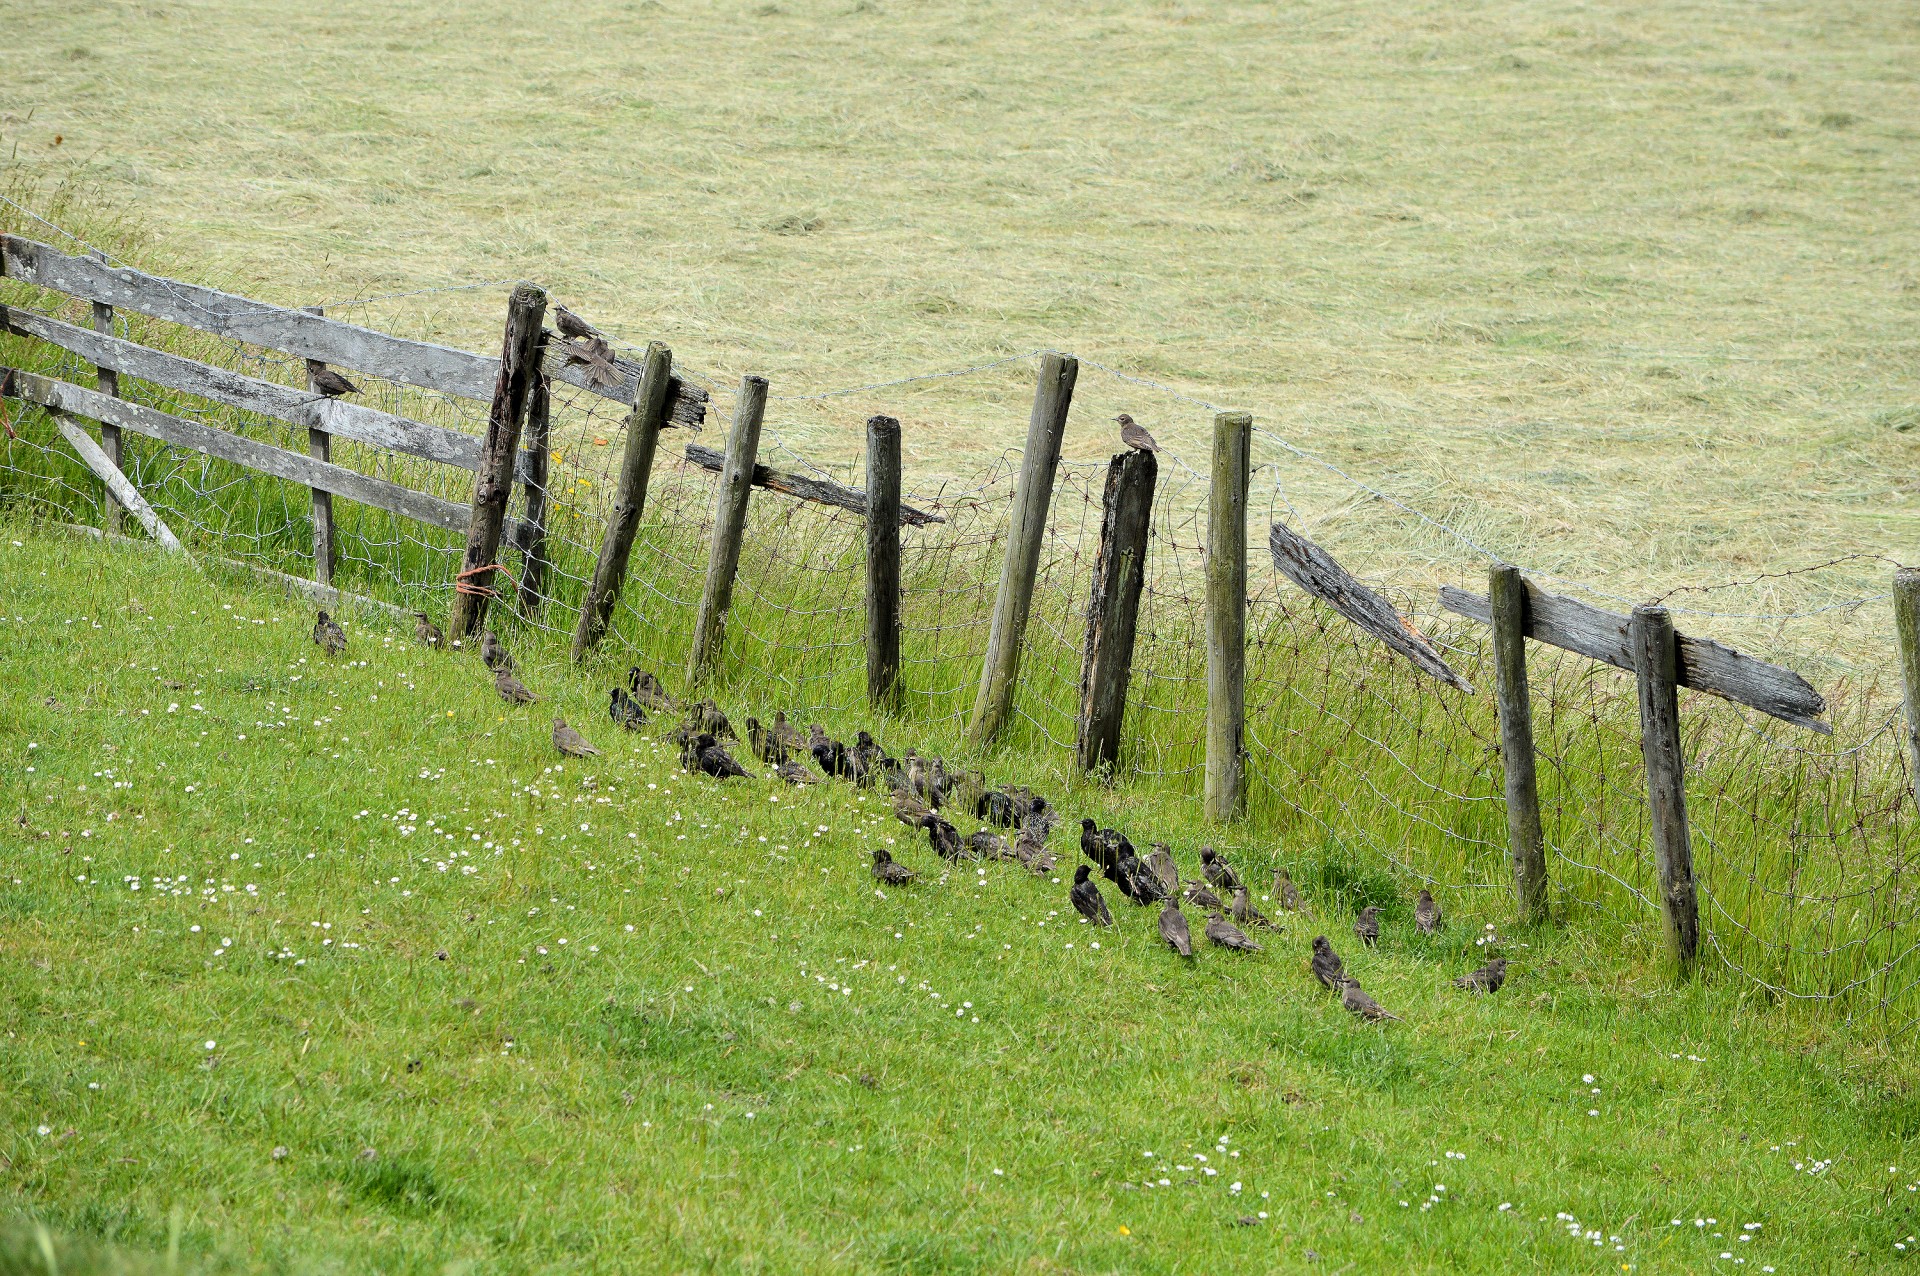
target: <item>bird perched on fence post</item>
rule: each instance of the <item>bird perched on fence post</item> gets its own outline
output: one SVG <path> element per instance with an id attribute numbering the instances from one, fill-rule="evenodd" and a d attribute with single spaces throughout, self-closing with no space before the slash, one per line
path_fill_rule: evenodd
<path id="1" fill-rule="evenodd" d="M 1387 1012 L 1370 996 L 1362 989 L 1356 978 L 1346 975 L 1343 980 L 1342 1004 L 1349 1011 L 1368 1021 L 1392 1020 L 1401 1021 L 1399 1016 Z"/>
<path id="2" fill-rule="evenodd" d="M 1149 432 L 1135 422 L 1129 414 L 1122 412 L 1113 419 L 1119 424 L 1122 442 L 1130 449 L 1158 454 L 1161 450 Z"/>
<path id="3" fill-rule="evenodd" d="M 429 619 L 428 612 L 417 611 L 413 613 L 416 619 L 416 637 L 424 645 L 434 649 L 442 648 L 445 640 L 443 631 Z"/>
<path id="4" fill-rule="evenodd" d="M 570 340 L 601 336 L 599 330 L 563 305 L 556 305 L 554 312 L 556 327 L 561 335 Z"/>
<path id="5" fill-rule="evenodd" d="M 599 756 L 599 750 L 593 746 L 576 730 L 566 724 L 563 718 L 555 717 L 553 721 L 552 740 L 555 747 L 562 755 L 574 757 Z"/>
<path id="6" fill-rule="evenodd" d="M 1504 982 L 1507 968 L 1507 958 L 1494 958 L 1478 969 L 1453 981 L 1454 986 L 1471 992 L 1490 994 L 1498 991 Z"/>
<path id="7" fill-rule="evenodd" d="M 1380 932 L 1378 916 L 1381 910 L 1379 906 L 1369 905 L 1360 910 L 1353 927 L 1355 935 L 1365 944 L 1371 946 L 1377 942 Z"/>
<path id="8" fill-rule="evenodd" d="M 337 656 L 345 650 L 347 640 L 343 629 L 325 610 L 317 612 L 312 638 L 329 656 Z"/>
<path id="9" fill-rule="evenodd" d="M 1319 982 L 1329 990 L 1341 987 L 1345 977 L 1342 961 L 1323 934 L 1312 939 L 1311 971 Z"/>
<path id="10" fill-rule="evenodd" d="M 1422 934 L 1436 934 L 1442 925 L 1442 915 L 1439 907 L 1433 898 L 1430 890 L 1423 888 L 1419 893 L 1414 914 L 1417 927 Z"/>
<path id="11" fill-rule="evenodd" d="M 310 372 L 309 376 L 311 388 L 326 398 L 333 399 L 348 394 L 356 394 L 360 392 L 359 387 L 342 375 L 327 367 L 315 367 Z"/>
<path id="12" fill-rule="evenodd" d="M 1090 869 L 1088 865 L 1082 864 L 1076 867 L 1074 882 L 1070 889 L 1070 900 L 1078 913 L 1097 926 L 1113 926 L 1112 915 L 1096 884 L 1090 880 Z"/>

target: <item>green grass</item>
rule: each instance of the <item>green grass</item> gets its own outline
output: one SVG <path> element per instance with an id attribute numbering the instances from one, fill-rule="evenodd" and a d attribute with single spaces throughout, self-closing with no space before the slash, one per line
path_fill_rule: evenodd
<path id="1" fill-rule="evenodd" d="M 528 679 L 608 752 L 555 767 L 544 708 L 505 712 L 472 658 L 427 653 L 381 619 L 353 614 L 348 659 L 331 664 L 308 642 L 306 608 L 136 549 L 73 539 L 13 522 L 0 540 L 8 597 L 0 685 L 9 871 L 0 887 L 0 983 L 7 1006 L 0 1130 L 7 1200 L 74 1248 L 62 1271 L 162 1268 L 170 1244 L 184 1267 L 218 1270 L 1163 1271 L 1304 1266 L 1312 1249 L 1330 1270 L 1705 1270 L 1722 1249 L 1786 1273 L 1888 1263 L 1917 1220 L 1911 1061 L 1830 1015 L 1767 1006 L 1734 978 L 1672 989 L 1634 929 L 1602 913 L 1514 933 L 1501 895 L 1443 890 L 1449 931 L 1424 942 L 1397 917 L 1377 953 L 1340 945 L 1369 988 L 1408 1023 L 1359 1026 L 1310 984 L 1301 923 L 1253 958 L 1176 961 L 1131 907 L 1106 936 L 1063 922 L 1064 888 L 998 866 L 949 874 L 867 794 L 687 778 L 654 738 L 617 735 L 598 714 L 606 666 L 575 672 L 554 644 L 523 646 Z M 1073 784 L 1042 754 L 1009 749 L 987 765 L 1135 833 L 1166 837 L 1190 872 L 1197 843 L 1211 839 L 1260 876 L 1276 861 L 1299 868 L 1337 945 L 1355 899 L 1408 889 L 1366 856 L 1338 857 L 1207 827 L 1178 794 Z M 1496 998 L 1470 1002 L 1444 985 L 1480 957 L 1472 938 L 1498 925 L 1517 974 Z M 892 836 L 924 880 L 878 899 L 862 868 L 867 848 Z M 7 1241 L 6 1270 L 44 1271 L 31 1225 Z M 1570 1240 L 1562 1212 L 1626 1247 Z M 773 707 L 736 687 L 722 701 L 736 716 Z M 894 726 L 889 744 L 951 742 Z"/>

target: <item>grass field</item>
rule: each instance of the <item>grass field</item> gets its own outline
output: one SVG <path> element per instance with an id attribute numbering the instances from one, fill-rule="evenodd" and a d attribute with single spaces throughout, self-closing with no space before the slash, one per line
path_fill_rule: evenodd
<path id="1" fill-rule="evenodd" d="M 1397 915 L 1376 953 L 1346 938 L 1350 899 L 1311 889 L 1316 921 L 1294 923 L 1259 955 L 1174 958 L 1130 905 L 1105 935 L 1072 923 L 1064 888 L 1004 866 L 948 871 L 869 795 L 685 777 L 658 740 L 618 734 L 600 717 L 598 684 L 545 647 L 523 651 L 528 678 L 607 752 L 556 766 L 544 706 L 505 712 L 472 658 L 428 653 L 382 619 L 352 615 L 348 658 L 329 663 L 309 641 L 307 609 L 133 550 L 11 525 L 0 542 L 9 593 L 0 680 L 9 871 L 0 887 L 5 1023 L 0 1149 L 8 1199 L 40 1221 L 68 1272 L 151 1262 L 214 1270 L 1161 1271 L 1259 1269 L 1701 1271 L 1722 1261 L 1786 1274 L 1889 1263 L 1919 1226 L 1912 1062 L 1826 1016 L 1764 1010 L 1733 980 L 1676 991 L 1606 919 L 1513 934 L 1498 895 L 1443 896 L 1450 927 L 1426 942 Z M 995 772 L 1175 848 L 1185 872 L 1206 833 L 1192 801 L 1085 789 L 1009 754 Z M 1304 968 L 1307 937 L 1324 927 L 1369 988 L 1407 1023 L 1364 1027 L 1316 990 Z M 1472 940 L 1496 924 L 1517 973 L 1497 997 L 1472 1002 L 1445 985 L 1485 955 Z M 867 850 L 889 838 L 923 880 L 880 897 L 863 869 Z M 1267 842 L 1218 841 L 1258 879 L 1292 858 Z M 31 1227 L 13 1233 L 6 1270 L 46 1271 Z"/>
<path id="2" fill-rule="evenodd" d="M 657 337 L 725 385 L 747 370 L 770 374 L 776 395 L 855 386 L 1056 345 L 1235 407 L 1523 563 L 1632 596 L 1911 543 L 1914 424 L 1920 420 L 1920 228 L 1911 181 L 1920 162 L 1914 13 L 1861 0 L 1818 6 L 1516 4 L 921 6 L 859 0 L 573 6 L 535 15 L 503 3 L 420 9 L 247 0 L 234 5 L 38 5 L 10 15 L 0 58 L 0 156 L 41 177 L 79 167 L 155 233 L 143 260 L 288 302 L 311 303 L 530 275 L 634 341 Z M 967 474 L 1020 438 L 1031 370 L 1014 366 L 963 380 L 773 409 L 772 433 L 824 461 L 851 455 L 870 410 L 903 415 L 912 465 Z M 1274 450 L 1296 504 L 1320 536 L 1366 569 L 1426 586 L 1478 559 L 1329 474 Z M 1067 453 L 1103 458 L 1113 411 L 1127 406 L 1198 465 L 1206 413 L 1088 370 Z M 354 315 L 481 349 L 494 346 L 504 287 L 403 298 Z M 1816 577 L 1770 582 L 1719 611 L 1769 611 L 1884 591 L 1885 565 L 1860 562 Z M 1887 630 L 1877 619 L 1829 644 L 1854 647 Z"/>

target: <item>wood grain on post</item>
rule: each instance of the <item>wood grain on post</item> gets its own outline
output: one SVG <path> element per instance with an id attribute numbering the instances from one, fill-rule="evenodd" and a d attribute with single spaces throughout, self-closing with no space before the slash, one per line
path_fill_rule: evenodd
<path id="1" fill-rule="evenodd" d="M 1677 646 L 1670 615 L 1663 606 L 1644 604 L 1635 607 L 1630 617 L 1629 640 L 1638 685 L 1643 751 L 1649 797 L 1650 826 L 1660 881 L 1665 938 L 1668 952 L 1682 979 L 1691 974 L 1698 952 L 1698 907 L 1685 794 L 1685 768 L 1677 700 Z"/>
<path id="2" fill-rule="evenodd" d="M 692 687 L 715 666 L 723 650 L 725 625 L 738 567 L 769 383 L 764 377 L 749 374 L 742 379 L 733 421 L 727 440 L 725 465 L 717 489 L 709 562 L 688 658 L 686 684 Z"/>
<path id="3" fill-rule="evenodd" d="M 57 412 L 55 418 L 58 430 L 84 462 L 103 482 L 122 508 L 131 511 L 156 542 L 171 552 L 184 553 L 184 548 L 172 532 L 100 446 L 95 443 L 73 417 Z"/>
<path id="4" fill-rule="evenodd" d="M 572 647 L 573 660 L 583 661 L 604 636 L 623 584 L 631 549 L 645 501 L 653 460 L 666 411 L 671 373 L 671 353 L 665 345 L 653 341 L 644 353 L 634 408 L 626 422 L 627 435 L 616 490 L 603 542 L 583 605 Z"/>
<path id="5" fill-rule="evenodd" d="M 1225 411 L 1216 415 L 1213 447 L 1206 561 L 1207 708 L 1204 807 L 1207 817 L 1220 822 L 1237 818 L 1245 809 L 1244 695 L 1246 592 L 1246 506 L 1250 472 L 1251 415 Z"/>
<path id="6" fill-rule="evenodd" d="M 331 584 L 337 555 L 331 493 L 315 486 L 310 489 L 313 532 L 314 575 L 317 583 Z M 308 428 L 308 455 L 323 462 L 331 462 L 331 433 L 311 424 Z M 322 361 L 309 358 L 305 362 L 310 392 L 314 392 L 311 379 L 328 366 Z M 323 307 L 304 307 L 305 314 L 324 315 Z"/>
<path id="7" fill-rule="evenodd" d="M 1548 916 L 1548 877 L 1538 796 L 1526 651 L 1528 593 L 1520 569 L 1496 562 L 1489 571 L 1496 703 L 1499 721 L 1511 863 L 1520 917 L 1527 922 L 1543 922 Z"/>
<path id="8" fill-rule="evenodd" d="M 1894 580 L 1894 606 L 1903 684 L 1906 722 L 1905 735 L 1910 773 L 1909 785 L 1920 805 L 1920 569 L 1905 566 L 1896 572 Z"/>
<path id="9" fill-rule="evenodd" d="M 534 285 L 521 282 L 510 296 L 499 370 L 492 398 L 461 570 L 463 574 L 496 563 L 514 477 L 515 459 L 538 369 L 539 346 L 547 300 L 546 292 Z M 488 597 L 485 593 L 456 590 L 448 627 L 448 636 L 458 642 L 477 634 L 486 614 Z M 495 584 L 486 576 L 465 576 L 474 591 Z"/>
<path id="10" fill-rule="evenodd" d="M 101 447 L 106 457 L 115 469 L 124 473 L 124 446 L 122 432 L 114 426 L 101 422 Z M 112 337 L 114 328 L 114 311 L 112 305 L 94 300 L 91 304 L 91 323 L 96 332 Z M 96 363 L 95 368 L 96 387 L 100 393 L 115 397 L 120 397 L 118 371 Z M 109 491 L 105 499 L 105 521 L 108 531 L 121 531 L 124 524 L 125 507 Z M 103 260 L 106 255 L 103 250 L 93 249 L 90 255 Z"/>
<path id="11" fill-rule="evenodd" d="M 1110 771 L 1118 761 L 1145 564 L 1158 461 L 1152 452 L 1132 449 L 1111 457 L 1104 488 L 1102 524 L 1089 601 L 1080 685 L 1080 707 L 1077 728 L 1077 760 L 1083 772 Z"/>
<path id="12" fill-rule="evenodd" d="M 1043 356 L 1009 525 L 1008 542 L 995 601 L 985 660 L 969 733 L 977 747 L 995 740 L 1011 715 L 1024 639 L 1062 440 L 1077 375 L 1077 359 L 1051 351 Z"/>
<path id="13" fill-rule="evenodd" d="M 522 561 L 519 601 L 521 613 L 532 616 L 544 605 L 546 579 L 550 567 L 547 531 L 549 501 L 551 392 L 544 354 L 552 333 L 543 330 L 540 337 L 540 353 L 529 403 L 519 472 L 525 495 L 525 511 L 518 540 Z"/>
<path id="14" fill-rule="evenodd" d="M 882 712 L 897 712 L 900 704 L 901 634 L 901 551 L 899 525 L 902 494 L 901 448 L 902 434 L 899 420 L 878 414 L 867 422 L 866 549 L 867 680 L 870 705 Z"/>

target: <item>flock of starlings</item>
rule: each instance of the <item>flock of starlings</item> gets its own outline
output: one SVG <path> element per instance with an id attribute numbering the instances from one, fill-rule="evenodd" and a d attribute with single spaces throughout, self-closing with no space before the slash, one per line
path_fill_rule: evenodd
<path id="1" fill-rule="evenodd" d="M 942 758 L 926 759 L 911 749 L 895 760 L 863 729 L 851 746 L 830 738 L 817 723 L 803 734 L 778 711 L 771 726 L 747 717 L 747 747 L 781 779 L 798 786 L 824 783 L 829 776 L 889 792 L 896 817 L 910 828 L 926 831 L 932 849 L 952 864 L 968 859 L 1014 861 L 1039 877 L 1051 876 L 1057 857 L 1046 846 L 1057 815 L 1045 798 L 1020 785 L 989 786 L 979 771 L 949 772 Z M 1204 880 L 1181 881 L 1170 847 L 1157 841 L 1143 858 L 1124 834 L 1083 817 L 1079 845 L 1088 862 L 1077 865 L 1068 898 L 1078 914 L 1093 926 L 1112 927 L 1116 920 L 1092 875 L 1095 868 L 1137 907 L 1159 906 L 1158 935 L 1179 957 L 1194 958 L 1193 941 L 1181 900 L 1206 912 L 1205 939 L 1232 952 L 1261 952 L 1247 931 L 1281 929 L 1255 909 L 1242 876 L 1210 846 L 1198 851 Z M 711 699 L 678 703 L 651 673 L 635 668 L 609 693 L 608 716 L 619 727 L 638 731 L 654 713 L 682 715 L 668 738 L 679 747 L 682 767 L 720 780 L 752 777 L 721 741 L 739 741 L 727 718 Z M 1323 934 L 1313 938 L 1309 969 L 1324 988 L 1339 991 L 1344 1008 L 1367 1021 L 1398 1020 L 1365 992 Z M 501 698 L 514 705 L 540 700 L 516 677 L 516 663 L 492 630 L 483 631 L 480 653 Z M 1497 957 L 1452 983 L 1469 992 L 1493 994 L 1505 983 L 1507 959 Z M 917 875 L 879 847 L 872 851 L 871 876 L 883 886 L 904 887 Z M 560 717 L 553 718 L 552 743 L 566 757 L 596 756 L 600 752 Z M 1286 869 L 1275 869 L 1271 897 L 1282 911 L 1312 915 Z M 321 610 L 312 637 L 329 655 L 340 655 L 348 643 L 343 627 Z M 1444 922 L 1430 891 L 1420 890 L 1414 911 L 1415 926 L 1424 934 L 1437 934 Z M 1352 927 L 1357 940 L 1370 947 L 1380 938 L 1380 906 L 1362 907 Z M 424 612 L 416 612 L 416 636 L 425 646 L 446 648 L 445 634 Z M 945 813 L 964 812 L 985 826 L 963 838 Z M 1012 843 L 995 828 L 1015 831 Z M 800 760 L 810 756 L 818 772 Z"/>

